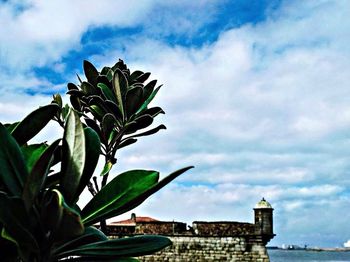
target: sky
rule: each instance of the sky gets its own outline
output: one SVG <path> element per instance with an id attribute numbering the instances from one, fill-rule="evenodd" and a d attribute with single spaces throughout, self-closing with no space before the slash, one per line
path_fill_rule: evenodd
<path id="1" fill-rule="evenodd" d="M 119 1 L 63 0 L 24 0 L 2 1 L 0 3 L 0 121 L 4 123 L 17 121 L 39 106 L 50 103 L 53 94 L 60 93 L 68 101 L 65 95 L 67 82 L 77 83 L 76 74 L 82 75 L 82 63 L 85 58 L 100 69 L 106 65 L 111 66 L 121 57 L 131 69 L 152 72 L 151 77 L 164 85 L 153 103 L 166 111 L 156 122 L 166 124 L 168 128 L 117 153 L 118 163 L 111 172 L 117 174 L 129 169 L 151 169 L 160 171 L 162 176 L 185 166 L 194 165 L 195 169 L 189 171 L 150 198 L 133 212 L 141 216 L 150 216 L 161 220 L 190 222 L 196 220 L 253 222 L 253 207 L 264 196 L 274 208 L 274 230 L 277 235 L 269 245 L 293 244 L 330 247 L 340 246 L 350 238 L 350 105 L 350 1 L 344 0 L 252 0 L 206 0 L 200 1 L 170 0 Z M 51 125 L 37 138 L 49 140 L 61 135 L 58 126 Z"/>

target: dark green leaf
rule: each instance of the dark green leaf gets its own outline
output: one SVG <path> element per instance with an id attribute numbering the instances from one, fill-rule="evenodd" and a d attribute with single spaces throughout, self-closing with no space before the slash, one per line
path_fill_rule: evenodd
<path id="1" fill-rule="evenodd" d="M 118 149 L 128 146 L 135 143 L 136 141 L 137 143 L 137 139 L 131 138 L 127 138 L 129 139 L 126 139 L 122 142 L 119 144 Z"/>
<path id="2" fill-rule="evenodd" d="M 69 258 L 69 261 L 76 262 L 96 262 L 97 260 L 101 262 L 103 261 L 104 262 L 139 262 L 139 260 L 134 258 L 129 257 L 127 258 L 112 258 L 114 257 L 108 258 L 97 258 L 94 256 L 90 257 L 86 256 L 82 257 L 79 257 Z M 14 261 L 9 261 L 12 262 Z"/>
<path id="3" fill-rule="evenodd" d="M 76 191 L 75 199 L 78 199 L 79 196 L 84 189 L 87 185 L 91 178 L 94 172 L 99 159 L 100 153 L 100 140 L 98 135 L 93 129 L 89 128 L 84 128 L 85 140 L 85 146 L 86 156 L 84 169 L 80 180 L 78 189 Z"/>
<path id="4" fill-rule="evenodd" d="M 133 135 L 126 138 L 126 139 L 138 137 L 151 135 L 154 134 L 163 129 L 167 129 L 166 128 L 164 125 L 160 125 L 157 127 L 144 132 L 136 134 L 137 135 Z"/>
<path id="5" fill-rule="evenodd" d="M 13 133 L 12 132 L 20 122 L 14 122 L 16 123 L 8 124 L 4 124 L 5 128 L 7 129 L 9 133 Z"/>
<path id="6" fill-rule="evenodd" d="M 78 212 L 74 209 L 68 206 L 63 199 L 63 212 L 62 219 L 60 225 L 58 229 L 55 233 L 55 237 L 57 241 L 68 239 L 80 236 L 84 233 L 84 226 L 81 220 L 81 218 Z"/>
<path id="7" fill-rule="evenodd" d="M 102 83 L 104 84 L 111 89 L 113 89 L 112 83 L 109 81 L 106 75 L 99 75 L 99 77 L 97 79 L 97 83 Z"/>
<path id="8" fill-rule="evenodd" d="M 82 91 L 73 89 L 74 90 L 69 90 L 66 94 L 77 97 L 77 98 L 81 98 L 85 95 Z"/>
<path id="9" fill-rule="evenodd" d="M 99 127 L 95 121 L 89 118 L 84 118 L 86 125 L 94 130 L 99 136 L 101 135 L 101 131 Z"/>
<path id="10" fill-rule="evenodd" d="M 151 187 L 149 189 L 138 195 L 134 198 L 129 200 L 113 210 L 112 210 L 104 216 L 106 219 L 112 217 L 119 215 L 131 210 L 136 207 L 138 206 L 150 196 L 156 192 L 169 183 L 177 177 L 193 167 L 194 166 L 189 166 L 191 167 L 186 167 L 176 171 L 172 173 Z"/>
<path id="11" fill-rule="evenodd" d="M 135 87 L 135 88 L 128 90 L 127 94 L 126 95 L 126 113 L 128 118 L 129 118 L 138 110 L 141 105 L 143 96 L 143 89 L 140 87 Z"/>
<path id="12" fill-rule="evenodd" d="M 126 65 L 122 59 L 118 59 L 120 60 L 112 67 L 113 71 L 117 70 L 118 68 L 121 72 L 122 71 L 128 70 Z"/>
<path id="13" fill-rule="evenodd" d="M 43 143 L 39 144 L 25 145 L 21 147 L 21 150 L 25 160 L 28 171 L 28 173 L 30 173 L 34 165 L 48 146 L 47 144 Z"/>
<path id="14" fill-rule="evenodd" d="M 89 82 L 93 85 L 96 86 L 97 84 L 97 78 L 99 75 L 98 71 L 97 70 L 94 66 L 93 64 L 86 60 L 84 60 L 83 65 L 85 75 L 88 81 Z"/>
<path id="15" fill-rule="evenodd" d="M 95 118 L 99 121 L 102 121 L 102 119 L 104 115 L 107 112 L 100 107 L 101 106 L 95 105 L 90 105 L 90 108 L 91 112 Z"/>
<path id="16" fill-rule="evenodd" d="M 148 79 L 151 74 L 152 73 L 146 72 L 148 73 L 145 73 L 137 78 L 136 81 L 139 82 L 143 83 L 144 82 Z"/>
<path id="17" fill-rule="evenodd" d="M 137 70 L 133 72 L 130 76 L 130 84 L 134 82 L 137 78 L 144 74 L 144 72 Z"/>
<path id="18" fill-rule="evenodd" d="M 81 213 L 84 224 L 88 225 L 92 224 L 100 219 L 107 219 L 106 214 L 118 209 L 134 199 L 152 187 L 157 183 L 159 177 L 159 173 L 155 171 L 137 170 L 131 170 L 121 174 L 116 177 L 98 192 L 84 208 Z"/>
<path id="19" fill-rule="evenodd" d="M 109 100 L 106 100 L 105 103 L 106 107 L 108 107 L 109 111 L 113 114 L 118 121 L 118 122 L 121 127 L 123 116 L 122 118 L 122 114 L 119 108 L 116 103 L 113 102 Z"/>
<path id="20" fill-rule="evenodd" d="M 114 80 L 113 79 L 114 71 L 113 73 L 112 69 L 109 69 L 106 75 L 107 79 L 110 81 Z"/>
<path id="21" fill-rule="evenodd" d="M 63 196 L 58 190 L 54 189 L 55 190 L 51 190 L 44 192 L 43 198 L 41 202 L 40 218 L 41 222 L 42 229 L 44 230 L 45 234 L 49 233 L 54 234 L 58 229 L 61 224 L 62 219 L 63 215 Z"/>
<path id="22" fill-rule="evenodd" d="M 74 199 L 84 168 L 86 155 L 85 154 L 85 141 L 84 130 L 81 122 L 77 113 L 72 110 L 69 115 L 67 121 L 64 132 L 63 147 L 62 172 L 61 191 L 64 196 L 67 203 L 71 203 Z"/>
<path id="23" fill-rule="evenodd" d="M 98 83 L 97 85 L 101 90 L 106 100 L 110 100 L 114 102 L 115 103 L 117 103 L 117 100 L 112 90 L 106 85 L 102 83 Z"/>
<path id="24" fill-rule="evenodd" d="M 172 243 L 168 238 L 160 236 L 155 236 L 150 235 L 146 236 L 141 236 L 116 239 L 106 241 L 102 241 L 94 243 L 83 245 L 75 249 L 64 252 L 60 254 L 60 257 L 70 256 L 74 255 L 92 257 L 101 258 L 101 259 L 105 258 L 134 256 L 138 256 L 151 254 L 160 250 L 172 244 Z"/>
<path id="25" fill-rule="evenodd" d="M 68 90 L 79 90 L 77 86 L 76 85 L 72 83 L 69 83 L 67 84 Z"/>
<path id="26" fill-rule="evenodd" d="M 111 133 L 114 128 L 117 121 L 114 116 L 114 115 L 109 113 L 105 115 L 104 116 L 102 122 L 102 130 L 104 135 L 105 141 L 108 141 L 109 137 Z"/>
<path id="27" fill-rule="evenodd" d="M 33 204 L 35 199 L 39 193 L 43 185 L 48 173 L 54 158 L 54 153 L 58 146 L 60 139 L 53 143 L 42 153 L 40 157 L 36 162 L 28 176 L 25 183 L 22 195 L 22 199 L 24 199 L 25 205 L 28 211 Z"/>
<path id="28" fill-rule="evenodd" d="M 31 232 L 31 228 L 29 222 L 29 215 L 26 211 L 23 201 L 19 198 L 15 197 L 8 197 L 4 192 L 0 192 L 0 221 L 3 225 L 2 236 L 3 237 L 17 244 L 19 248 L 20 253 L 26 257 L 30 255 L 30 253 L 37 253 L 39 249 L 38 244 Z"/>
<path id="29" fill-rule="evenodd" d="M 95 95 L 90 97 L 89 102 L 90 107 L 93 107 L 91 106 L 96 105 L 99 109 L 99 114 L 102 114 L 102 117 L 107 113 L 109 112 L 109 108 L 105 106 L 105 101 L 99 96 L 98 96 Z"/>
<path id="30" fill-rule="evenodd" d="M 47 177 L 45 183 L 45 188 L 51 187 L 55 187 L 60 183 L 61 173 L 59 172 L 57 173 L 52 174 L 48 176 Z"/>
<path id="31" fill-rule="evenodd" d="M 92 226 L 88 227 L 86 227 L 84 233 L 81 235 L 73 239 L 68 241 L 61 245 L 56 249 L 54 250 L 54 254 L 58 255 L 63 252 L 69 250 L 74 249 L 80 246 L 87 244 L 108 240 L 108 238 L 104 235 L 102 231 L 99 230 Z"/>
<path id="32" fill-rule="evenodd" d="M 10 135 L 4 126 L 0 122 L 0 184 L 6 185 L 6 192 L 16 196 L 21 196 L 23 188 L 24 182 L 28 175 L 27 167 L 26 167 L 22 153 L 17 143 L 14 138 Z"/>
<path id="33" fill-rule="evenodd" d="M 81 111 L 81 103 L 78 97 L 74 96 L 70 96 L 70 101 L 73 108 L 79 112 Z"/>
<path id="34" fill-rule="evenodd" d="M 12 132 L 12 134 L 20 146 L 27 142 L 43 129 L 52 118 L 56 115 L 60 108 L 57 104 L 52 104 L 41 107 L 32 112 L 22 120 Z"/>
<path id="35" fill-rule="evenodd" d="M 91 84 L 89 82 L 85 82 L 85 80 L 81 85 L 81 87 L 85 95 L 89 96 L 90 95 L 95 95 L 99 94 L 99 93 L 95 87 Z"/>
<path id="36" fill-rule="evenodd" d="M 103 67 L 103 69 L 101 71 L 101 75 L 107 75 L 107 73 L 112 69 L 109 67 Z"/>
<path id="37" fill-rule="evenodd" d="M 145 109 L 147 108 L 147 107 L 156 95 L 161 87 L 162 86 L 160 86 L 156 88 L 152 93 L 146 100 L 139 109 L 136 113 L 137 114 L 141 112 Z"/>
<path id="38" fill-rule="evenodd" d="M 138 117 L 134 122 L 130 123 L 127 129 L 126 134 L 130 134 L 135 132 L 138 130 L 145 128 L 149 126 L 153 123 L 153 117 L 149 115 L 143 115 L 139 117 Z"/>
<path id="39" fill-rule="evenodd" d="M 18 255 L 17 249 L 15 244 L 12 242 L 1 237 L 0 238 L 0 257 L 2 262 L 13 262 L 17 261 Z M 2 227 L 0 225 L 0 232 L 2 231 Z"/>
<path id="40" fill-rule="evenodd" d="M 141 113 L 146 115 L 147 115 L 147 114 L 152 116 L 154 119 L 158 114 L 162 114 L 166 113 L 161 109 L 163 108 L 157 107 L 154 107 L 147 109 Z"/>
<path id="41" fill-rule="evenodd" d="M 143 100 L 146 101 L 153 92 L 155 85 L 156 87 L 157 80 L 153 80 L 149 82 L 144 88 L 144 96 Z"/>

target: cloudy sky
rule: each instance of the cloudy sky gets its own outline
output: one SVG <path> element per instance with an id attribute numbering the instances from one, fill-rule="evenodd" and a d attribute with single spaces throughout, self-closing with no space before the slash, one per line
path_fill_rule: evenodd
<path id="1" fill-rule="evenodd" d="M 113 169 L 115 174 L 128 169 L 143 168 L 159 170 L 164 175 L 183 166 L 192 165 L 196 167 L 156 194 L 135 211 L 138 215 L 151 216 L 160 219 L 190 222 L 194 220 L 216 220 L 253 221 L 253 206 L 264 196 L 274 207 L 276 236 L 271 245 L 287 243 L 317 246 L 339 246 L 350 238 L 350 122 L 350 2 L 346 0 L 285 1 L 281 0 L 206 0 L 201 1 L 169 0 L 120 1 L 60 0 L 0 1 L 0 122 L 9 122 L 18 120 L 36 107 L 49 103 L 53 93 L 65 94 L 67 82 L 77 82 L 75 74 L 82 74 L 82 60 L 87 59 L 100 68 L 106 65 L 112 65 L 121 57 L 132 70 L 139 69 L 152 72 L 152 77 L 164 84 L 154 104 L 162 107 L 167 113 L 158 120 L 169 128 L 153 136 L 142 139 L 136 144 L 118 154 L 118 165 Z M 54 126 L 48 128 L 41 136 L 46 139 L 59 130 Z"/>

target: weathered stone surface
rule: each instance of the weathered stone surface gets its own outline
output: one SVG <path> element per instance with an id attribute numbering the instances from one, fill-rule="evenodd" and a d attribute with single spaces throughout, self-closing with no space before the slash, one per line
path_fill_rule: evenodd
<path id="1" fill-rule="evenodd" d="M 152 255 L 137 258 L 141 261 L 147 262 L 156 261 L 154 262 L 168 261 L 228 261 L 269 262 L 269 258 L 263 242 L 259 239 L 250 239 L 249 244 L 243 245 L 240 243 L 246 243 L 246 239 L 243 237 L 236 237 L 232 238 L 224 237 L 207 237 L 185 236 L 171 236 L 170 238 L 173 243 L 173 245 L 163 250 Z"/>

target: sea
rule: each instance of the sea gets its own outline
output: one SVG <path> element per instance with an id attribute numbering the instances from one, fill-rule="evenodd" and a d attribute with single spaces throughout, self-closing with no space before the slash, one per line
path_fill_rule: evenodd
<path id="1" fill-rule="evenodd" d="M 342 252 L 322 251 L 316 251 L 294 250 L 281 250 L 277 249 L 277 250 L 272 249 L 267 251 L 270 258 L 270 262 L 305 262 L 303 261 L 312 262 L 350 262 L 350 252 L 345 252 L 347 251 Z"/>

